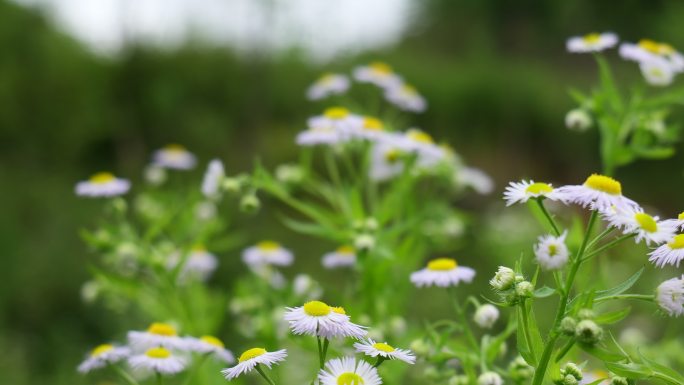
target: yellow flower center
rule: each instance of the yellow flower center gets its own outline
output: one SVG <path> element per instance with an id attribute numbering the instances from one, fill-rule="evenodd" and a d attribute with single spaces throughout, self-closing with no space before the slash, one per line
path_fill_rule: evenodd
<path id="1" fill-rule="evenodd" d="M 331 307 L 331 311 L 339 314 L 346 315 L 346 312 L 344 308 L 342 307 Z"/>
<path id="2" fill-rule="evenodd" d="M 362 377 L 355 373 L 349 372 L 347 372 L 340 375 L 337 380 L 337 385 L 361 385 L 365 383 Z"/>
<path id="3" fill-rule="evenodd" d="M 417 94 L 417 92 L 416 88 L 410 85 L 406 84 L 402 86 L 402 92 L 407 93 L 405 94 L 413 95 Z"/>
<path id="4" fill-rule="evenodd" d="M 597 174 L 593 174 L 587 178 L 584 184 L 585 186 L 590 188 L 596 190 L 612 195 L 621 195 L 621 184 L 616 180 L 610 177 L 602 175 Z"/>
<path id="5" fill-rule="evenodd" d="M 652 233 L 657 231 L 657 223 L 652 216 L 644 213 L 635 213 L 634 218 L 642 229 L 648 232 Z"/>
<path id="6" fill-rule="evenodd" d="M 168 324 L 162 323 L 152 323 L 147 330 L 148 333 L 159 335 L 168 336 L 176 336 L 177 334 L 176 329 L 172 326 Z"/>
<path id="7" fill-rule="evenodd" d="M 252 348 L 242 353 L 238 360 L 238 362 L 242 362 L 255 358 L 264 354 L 268 352 L 265 349 L 261 348 Z"/>
<path id="8" fill-rule="evenodd" d="M 171 352 L 168 350 L 164 348 L 160 347 L 155 347 L 157 348 L 152 348 L 147 350 L 145 354 L 147 356 L 151 358 L 162 359 L 167 358 L 171 356 Z"/>
<path id="9" fill-rule="evenodd" d="M 528 193 L 537 195 L 550 193 L 554 190 L 553 189 L 549 184 L 545 183 L 541 183 L 537 182 L 539 183 L 534 183 L 527 187 L 525 191 Z"/>
<path id="10" fill-rule="evenodd" d="M 165 152 L 166 151 L 168 151 L 174 153 L 183 153 L 187 151 L 185 147 L 179 144 L 169 144 L 164 147 Z"/>
<path id="11" fill-rule="evenodd" d="M 597 33 L 592 33 L 585 35 L 583 38 L 584 42 L 588 43 L 589 44 L 595 44 L 599 42 L 601 38 L 601 35 Z"/>
<path id="12" fill-rule="evenodd" d="M 279 249 L 280 248 L 280 244 L 276 242 L 272 241 L 262 241 L 257 244 L 257 248 L 261 250 L 262 251 L 274 251 Z"/>
<path id="13" fill-rule="evenodd" d="M 200 340 L 215 347 L 224 348 L 225 346 L 222 341 L 217 338 L 213 336 L 205 335 L 200 338 Z"/>
<path id="14" fill-rule="evenodd" d="M 393 163 L 397 162 L 400 158 L 402 154 L 402 152 L 398 149 L 391 149 L 386 152 L 385 152 L 384 156 L 385 160 L 389 163 Z"/>
<path id="15" fill-rule="evenodd" d="M 434 142 L 433 138 L 428 134 L 420 130 L 409 130 L 407 134 L 408 138 L 415 141 L 422 143 L 433 144 Z"/>
<path id="16" fill-rule="evenodd" d="M 322 83 L 328 84 L 329 83 L 334 79 L 335 75 L 331 73 L 325 73 L 320 77 L 319 81 Z"/>
<path id="17" fill-rule="evenodd" d="M 344 245 L 337 248 L 336 252 L 340 254 L 353 254 L 355 253 L 355 249 L 352 247 L 348 245 Z"/>
<path id="18" fill-rule="evenodd" d="M 651 53 L 658 55 L 668 55 L 672 54 L 677 51 L 669 44 L 661 43 L 648 39 L 643 39 L 638 42 L 639 47 Z"/>
<path id="19" fill-rule="evenodd" d="M 457 263 L 454 259 L 446 258 L 440 258 L 432 260 L 428 263 L 427 268 L 434 271 L 443 271 L 452 270 L 457 267 Z"/>
<path id="20" fill-rule="evenodd" d="M 668 243 L 668 246 L 673 249 L 680 249 L 684 248 L 684 234 L 679 234 L 674 237 L 672 241 Z"/>
<path id="21" fill-rule="evenodd" d="M 113 181 L 116 179 L 114 175 L 112 173 L 108 172 L 100 172 L 93 175 L 89 178 L 90 183 L 101 184 L 108 183 Z"/>
<path id="22" fill-rule="evenodd" d="M 684 220 L 684 212 L 681 212 L 678 216 L 678 220 Z"/>
<path id="23" fill-rule="evenodd" d="M 324 111 L 324 116 L 327 118 L 337 120 L 342 119 L 346 117 L 350 114 L 349 110 L 343 107 L 331 107 L 333 108 L 329 108 Z"/>
<path id="24" fill-rule="evenodd" d="M 378 74 L 385 75 L 391 74 L 393 71 L 391 67 L 385 63 L 377 61 L 372 63 L 368 66 L 372 69 L 372 71 Z"/>
<path id="25" fill-rule="evenodd" d="M 557 245 L 553 244 L 551 244 L 548 249 L 549 253 L 549 256 L 555 256 L 557 253 Z"/>
<path id="26" fill-rule="evenodd" d="M 202 245 L 195 245 L 192 249 L 191 251 L 194 252 L 206 252 L 206 248 Z"/>
<path id="27" fill-rule="evenodd" d="M 114 346 L 110 344 L 101 344 L 92 350 L 91 355 L 91 356 L 96 357 L 109 351 L 113 350 Z"/>
<path id="28" fill-rule="evenodd" d="M 390 345 L 386 343 L 376 343 L 372 345 L 375 349 L 388 353 L 394 352 L 395 350 L 395 348 Z"/>
<path id="29" fill-rule="evenodd" d="M 367 130 L 374 131 L 381 131 L 385 128 L 384 127 L 383 123 L 378 119 L 373 117 L 365 117 L 363 123 L 363 128 Z"/>
<path id="30" fill-rule="evenodd" d="M 304 304 L 303 309 L 307 315 L 316 317 L 328 315 L 332 311 L 330 306 L 323 302 L 319 301 L 311 301 Z"/>

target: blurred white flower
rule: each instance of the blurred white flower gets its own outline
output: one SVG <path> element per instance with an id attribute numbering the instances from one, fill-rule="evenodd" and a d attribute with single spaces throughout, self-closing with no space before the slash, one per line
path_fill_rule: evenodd
<path id="1" fill-rule="evenodd" d="M 123 195 L 129 191 L 130 187 L 130 182 L 125 179 L 115 177 L 112 173 L 106 172 L 100 172 L 93 175 L 86 181 L 77 182 L 75 189 L 76 195 L 88 197 L 111 197 Z"/>
<path id="2" fill-rule="evenodd" d="M 459 285 L 461 282 L 470 283 L 473 279 L 475 275 L 475 270 L 468 267 L 459 266 L 454 259 L 446 258 L 438 258 L 428 262 L 427 267 L 411 274 L 410 279 L 412 283 L 418 287 L 430 286 L 447 287 Z"/>
<path id="3" fill-rule="evenodd" d="M 656 291 L 656 300 L 661 309 L 671 316 L 678 317 L 684 313 L 684 275 L 681 277 L 676 277 L 665 281 L 659 285 Z"/>
<path id="4" fill-rule="evenodd" d="M 196 157 L 180 144 L 170 144 L 158 150 L 153 153 L 153 165 L 169 169 L 184 170 L 189 170 L 195 167 L 196 163 Z"/>
<path id="5" fill-rule="evenodd" d="M 201 190 L 205 197 L 212 199 L 217 198 L 220 192 L 220 188 L 225 174 L 223 163 L 217 159 L 213 159 L 209 164 L 204 176 L 201 187 Z"/>
<path id="6" fill-rule="evenodd" d="M 598 52 L 614 47 L 618 42 L 618 38 L 616 34 L 609 32 L 603 33 L 592 33 L 582 36 L 578 36 L 569 38 L 566 43 L 566 47 L 569 52 L 577 53 Z"/>
<path id="7" fill-rule="evenodd" d="M 313 84 L 307 89 L 307 98 L 310 100 L 319 100 L 327 97 L 331 95 L 343 94 L 349 89 L 350 83 L 348 77 L 340 74 L 329 73 L 322 76 Z"/>
<path id="8" fill-rule="evenodd" d="M 485 304 L 478 307 L 473 317 L 474 322 L 480 327 L 484 329 L 490 329 L 495 323 L 499 317 L 499 310 L 494 306 L 490 304 Z"/>
<path id="9" fill-rule="evenodd" d="M 563 268 L 567 263 L 569 256 L 569 251 L 565 243 L 567 231 L 557 237 L 549 234 L 539 237 L 538 242 L 534 247 L 534 251 L 537 262 L 544 270 L 557 270 Z"/>

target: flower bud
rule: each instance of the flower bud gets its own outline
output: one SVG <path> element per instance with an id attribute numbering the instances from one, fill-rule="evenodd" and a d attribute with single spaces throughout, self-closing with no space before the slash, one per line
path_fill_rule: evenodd
<path id="1" fill-rule="evenodd" d="M 563 379 L 561 383 L 563 385 L 578 385 L 579 383 L 579 381 L 573 376 L 569 374 L 563 378 Z"/>
<path id="2" fill-rule="evenodd" d="M 375 231 L 377 230 L 379 225 L 376 219 L 371 217 L 372 218 L 367 218 L 365 221 L 365 226 L 366 230 L 371 231 Z"/>
<path id="3" fill-rule="evenodd" d="M 500 266 L 497 271 L 494 277 L 490 281 L 490 285 L 495 289 L 500 291 L 504 291 L 510 289 L 515 283 L 515 278 L 516 276 L 514 271 L 508 267 Z"/>
<path id="4" fill-rule="evenodd" d="M 223 180 L 221 185 L 224 190 L 229 193 L 233 193 L 234 194 L 239 193 L 242 187 L 242 182 L 239 178 L 231 177 L 225 177 Z"/>
<path id="5" fill-rule="evenodd" d="M 297 184 L 301 183 L 304 179 L 305 175 L 304 171 L 299 165 L 293 164 L 280 164 L 275 170 L 275 175 L 277 180 L 283 183 L 290 184 Z"/>
<path id="6" fill-rule="evenodd" d="M 533 377 L 534 373 L 534 368 L 527 364 L 527 363 L 520 355 L 509 364 L 508 368 L 509 376 L 517 383 L 527 383 L 527 381 Z"/>
<path id="7" fill-rule="evenodd" d="M 528 298 L 532 297 L 534 290 L 534 286 L 528 281 L 524 281 L 519 283 L 516 285 L 516 294 L 520 297 L 524 298 Z"/>
<path id="8" fill-rule="evenodd" d="M 565 119 L 565 124 L 568 129 L 577 131 L 582 132 L 588 130 L 592 125 L 592 119 L 588 112 L 582 109 L 573 109 L 566 114 Z"/>
<path id="9" fill-rule="evenodd" d="M 602 336 L 603 332 L 602 328 L 595 323 L 594 321 L 590 320 L 583 320 L 578 323 L 575 331 L 575 335 L 579 342 L 590 345 L 594 345 L 599 342 Z"/>
<path id="10" fill-rule="evenodd" d="M 499 318 L 499 310 L 494 306 L 490 304 L 486 304 L 477 308 L 473 318 L 474 322 L 480 327 L 484 329 L 490 329 Z"/>
<path id="11" fill-rule="evenodd" d="M 502 385 L 503 381 L 501 377 L 498 373 L 494 372 L 485 372 L 480 375 L 477 380 L 477 384 L 480 385 Z"/>
<path id="12" fill-rule="evenodd" d="M 569 317 L 565 317 L 561 320 L 560 329 L 563 334 L 570 336 L 575 334 L 576 326 L 577 326 L 577 322 L 574 318 L 567 316 Z"/>
<path id="13" fill-rule="evenodd" d="M 240 208 L 243 212 L 248 213 L 253 213 L 259 210 L 260 206 L 260 201 L 256 195 L 252 193 L 245 195 L 241 198 L 240 203 Z"/>
<path id="14" fill-rule="evenodd" d="M 593 319 L 595 316 L 595 314 L 593 310 L 592 309 L 584 308 L 582 309 L 580 309 L 578 313 L 578 317 L 582 320 L 587 319 Z"/>
<path id="15" fill-rule="evenodd" d="M 362 234 L 357 236 L 354 240 L 354 245 L 356 250 L 363 251 L 367 251 L 375 247 L 375 242 L 376 242 L 375 238 L 371 235 L 367 234 Z"/>
<path id="16" fill-rule="evenodd" d="M 167 177 L 167 173 L 165 169 L 161 167 L 153 165 L 149 165 L 151 166 L 146 167 L 144 171 L 144 178 L 146 182 L 154 186 L 158 186 L 162 184 L 166 181 Z"/>
<path id="17" fill-rule="evenodd" d="M 610 385 L 629 385 L 628 379 L 623 377 L 616 376 L 612 378 L 609 384 Z"/>

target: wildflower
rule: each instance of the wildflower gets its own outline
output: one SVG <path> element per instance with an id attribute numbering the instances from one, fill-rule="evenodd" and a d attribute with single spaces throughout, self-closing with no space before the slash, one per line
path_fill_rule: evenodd
<path id="1" fill-rule="evenodd" d="M 620 182 L 610 177 L 597 174 L 591 174 L 582 185 L 569 185 L 560 187 L 554 190 L 558 195 L 558 199 L 564 202 L 568 202 L 578 204 L 585 208 L 589 207 L 593 210 L 607 210 L 613 207 L 620 209 L 626 207 L 637 208 L 638 204 L 622 195 L 622 190 Z"/>
<path id="2" fill-rule="evenodd" d="M 537 261 L 542 268 L 546 270 L 556 270 L 564 267 L 568 260 L 569 252 L 565 242 L 567 231 L 557 237 L 550 235 L 546 235 L 539 237 L 538 242 L 534 247 L 534 251 Z"/>
<path id="3" fill-rule="evenodd" d="M 514 286 L 516 281 L 516 276 L 515 272 L 511 269 L 500 265 L 493 278 L 489 282 L 492 287 L 497 290 L 502 291 L 508 290 Z"/>
<path id="4" fill-rule="evenodd" d="M 293 289 L 294 293 L 298 296 L 306 296 L 310 298 L 319 298 L 322 294 L 322 290 L 317 282 L 310 277 L 309 275 L 305 274 L 298 274 L 293 281 Z"/>
<path id="5" fill-rule="evenodd" d="M 414 364 L 416 359 L 415 355 L 410 350 L 398 349 L 386 343 L 380 343 L 376 342 L 371 339 L 365 341 L 354 343 L 354 347 L 358 353 L 363 353 L 371 357 L 380 357 L 391 360 L 396 359 L 410 364 Z"/>
<path id="6" fill-rule="evenodd" d="M 479 194 L 484 195 L 490 194 L 494 188 L 494 183 L 491 177 L 483 171 L 478 168 L 462 166 L 455 173 L 455 182 L 460 185 L 472 188 L 476 192 Z"/>
<path id="7" fill-rule="evenodd" d="M 350 82 L 347 76 L 341 74 L 327 73 L 322 76 L 313 84 L 307 89 L 307 98 L 310 100 L 320 100 L 332 95 L 342 94 L 349 90 Z"/>
<path id="8" fill-rule="evenodd" d="M 415 128 L 411 128 L 405 132 L 402 136 L 395 137 L 395 141 L 400 148 L 408 152 L 417 153 L 418 155 L 418 163 L 422 166 L 428 166 L 446 158 L 447 152 L 445 149 L 435 144 L 435 142 L 431 135 L 422 130 Z"/>
<path id="9" fill-rule="evenodd" d="M 250 192 L 241 197 L 239 204 L 240 206 L 240 210 L 246 213 L 253 213 L 259 210 L 261 204 L 259 199 L 254 192 Z"/>
<path id="10" fill-rule="evenodd" d="M 152 164 L 147 166 L 144 170 L 144 178 L 146 182 L 154 186 L 158 186 L 162 184 L 166 181 L 167 177 L 166 170 L 162 167 Z"/>
<path id="11" fill-rule="evenodd" d="M 383 141 L 391 138 L 393 134 L 386 132 L 384 123 L 378 118 L 370 116 L 364 116 L 360 124 L 354 127 L 354 130 L 350 131 L 353 138 L 364 139 L 374 141 Z"/>
<path id="12" fill-rule="evenodd" d="M 194 168 L 196 164 L 196 157 L 181 145 L 175 144 L 170 144 L 154 152 L 153 157 L 153 164 L 160 167 L 164 168 L 180 170 L 188 170 Z"/>
<path id="13" fill-rule="evenodd" d="M 178 337 L 176 329 L 171 325 L 164 323 L 155 322 L 150 325 L 146 331 L 129 331 L 127 336 L 129 344 L 136 349 L 145 349 L 153 347 L 159 347 L 183 349 L 186 347 L 186 343 L 182 338 Z"/>
<path id="14" fill-rule="evenodd" d="M 609 32 L 603 33 L 592 33 L 582 36 L 572 37 L 567 40 L 566 47 L 569 52 L 577 53 L 598 52 L 614 47 L 618 42 L 618 38 L 616 34 Z"/>
<path id="15" fill-rule="evenodd" d="M 658 287 L 656 291 L 656 300 L 661 309 L 670 315 L 670 316 L 677 317 L 684 314 L 684 275 L 681 277 L 676 277 L 662 282 Z"/>
<path id="16" fill-rule="evenodd" d="M 366 251 L 370 250 L 374 248 L 376 243 L 376 239 L 373 235 L 369 234 L 360 234 L 355 237 L 354 241 L 354 245 L 355 249 L 362 251 Z"/>
<path id="17" fill-rule="evenodd" d="M 128 360 L 129 365 L 134 369 L 139 370 L 150 370 L 162 374 L 175 374 L 184 370 L 186 366 L 186 362 L 183 358 L 176 356 L 169 350 L 163 347 L 154 347 L 146 350 L 144 353 L 132 356 Z"/>
<path id="18" fill-rule="evenodd" d="M 653 262 L 658 267 L 663 267 L 666 265 L 676 265 L 678 268 L 682 259 L 684 259 L 684 234 L 678 234 L 673 237 L 666 243 L 649 253 L 649 261 Z"/>
<path id="19" fill-rule="evenodd" d="M 524 298 L 528 298 L 532 297 L 534 290 L 534 286 L 528 281 L 523 281 L 518 283 L 517 283 L 515 287 L 515 292 L 518 297 Z"/>
<path id="20" fill-rule="evenodd" d="M 480 375 L 477 380 L 477 384 L 480 385 L 503 385 L 503 380 L 499 374 L 495 372 L 485 372 Z"/>
<path id="21" fill-rule="evenodd" d="M 573 317 L 567 316 L 561 320 L 560 329 L 563 334 L 570 336 L 574 335 L 577 326 L 577 322 Z"/>
<path id="22" fill-rule="evenodd" d="M 353 267 L 356 263 L 356 253 L 354 248 L 350 246 L 340 246 L 337 250 L 325 254 L 322 259 L 322 265 L 328 269 L 332 269 L 342 267 Z"/>
<path id="23" fill-rule="evenodd" d="M 298 184 L 302 182 L 305 178 L 305 171 L 299 165 L 295 164 L 281 164 L 276 167 L 275 171 L 275 175 L 277 180 L 283 183 L 290 184 Z"/>
<path id="24" fill-rule="evenodd" d="M 342 107 L 332 107 L 325 109 L 322 115 L 320 115 L 309 118 L 307 124 L 310 129 L 331 129 L 345 135 L 345 139 L 349 137 L 350 132 L 356 130 L 363 125 L 363 119 L 361 116 L 354 114 L 346 108 Z"/>
<path id="25" fill-rule="evenodd" d="M 291 265 L 294 259 L 292 252 L 276 242 L 266 240 L 244 250 L 242 254 L 243 261 L 249 266 L 267 265 L 286 266 Z"/>
<path id="26" fill-rule="evenodd" d="M 522 203 L 526 202 L 530 199 L 543 197 L 554 201 L 559 199 L 558 195 L 552 185 L 547 183 L 521 180 L 520 182 L 510 182 L 508 187 L 506 187 L 504 194 L 504 199 L 508 207 L 516 203 Z"/>
<path id="27" fill-rule="evenodd" d="M 618 376 L 615 376 L 611 378 L 609 385 L 629 385 L 629 382 L 627 378 Z"/>
<path id="28" fill-rule="evenodd" d="M 403 157 L 407 154 L 398 147 L 388 142 L 389 143 L 381 143 L 373 147 L 371 155 L 371 165 L 369 171 L 369 178 L 374 181 L 386 181 L 402 173 L 404 169 Z"/>
<path id="29" fill-rule="evenodd" d="M 518 356 L 508 365 L 508 371 L 511 378 L 517 383 L 526 383 L 524 382 L 533 378 L 534 372 L 534 368 L 529 365 L 522 356 Z"/>
<path id="30" fill-rule="evenodd" d="M 608 383 L 609 379 L 609 375 L 607 372 L 600 370 L 593 370 L 583 374 L 583 379 L 578 383 L 581 385 L 585 385 L 594 384 L 598 382 L 598 384 L 602 384 L 604 385 Z M 605 379 L 603 381 L 597 382 L 601 379 Z"/>
<path id="31" fill-rule="evenodd" d="M 461 282 L 470 283 L 473 279 L 476 273 L 474 269 L 467 267 L 459 266 L 455 259 L 443 258 L 438 258 L 428 262 L 427 267 L 411 274 L 410 281 L 418 287 L 430 286 L 435 285 L 441 287 L 457 286 Z"/>
<path id="32" fill-rule="evenodd" d="M 623 43 L 620 47 L 619 52 L 622 57 L 627 60 L 635 61 L 639 63 L 660 62 L 665 64 L 670 68 L 672 72 L 680 72 L 684 71 L 684 56 L 670 45 L 666 43 L 662 43 L 647 39 L 642 39 L 637 44 L 629 43 Z"/>
<path id="33" fill-rule="evenodd" d="M 189 277 L 194 277 L 203 281 L 209 278 L 209 277 L 218 266 L 218 261 L 215 255 L 209 252 L 202 246 L 195 246 L 188 255 L 181 269 L 180 276 L 184 278 Z M 176 268 L 181 261 L 182 261 L 181 254 L 177 252 L 171 255 L 168 260 L 167 265 L 170 268 Z"/>
<path id="34" fill-rule="evenodd" d="M 318 378 L 321 385 L 380 385 L 382 382 L 377 370 L 368 363 L 362 360 L 356 361 L 355 357 L 344 357 L 330 360 L 325 364 L 325 368 L 320 370 Z"/>
<path id="35" fill-rule="evenodd" d="M 393 87 L 402 84 L 401 78 L 397 75 L 396 75 L 391 67 L 385 63 L 376 61 L 371 63 L 368 65 L 355 68 L 353 75 L 356 80 L 363 83 L 370 83 L 385 89 Z"/>
<path id="36" fill-rule="evenodd" d="M 670 64 L 665 59 L 655 58 L 650 60 L 641 62 L 639 64 L 639 68 L 647 83 L 653 86 L 659 86 L 661 87 L 670 85 L 674 81 L 675 73 Z"/>
<path id="37" fill-rule="evenodd" d="M 581 370 L 576 364 L 572 363 L 567 363 L 564 367 L 560 369 L 560 378 L 554 381 L 555 384 L 560 385 L 576 385 L 583 379 L 583 375 Z"/>
<path id="38" fill-rule="evenodd" d="M 579 322 L 576 327 L 575 334 L 579 342 L 589 345 L 594 345 L 598 343 L 603 335 L 603 331 L 601 327 L 597 325 L 594 321 L 586 319 Z"/>
<path id="39" fill-rule="evenodd" d="M 323 144 L 328 145 L 336 144 L 342 142 L 343 138 L 342 134 L 338 131 L 331 127 L 316 127 L 314 128 L 310 128 L 299 133 L 296 138 L 296 143 L 301 146 L 310 146 Z"/>
<path id="40" fill-rule="evenodd" d="M 568 129 L 574 130 L 582 132 L 590 128 L 592 124 L 592 118 L 586 110 L 578 108 L 579 109 L 574 109 L 568 112 L 565 117 L 565 124 Z"/>
<path id="41" fill-rule="evenodd" d="M 115 177 L 112 173 L 106 172 L 100 172 L 93 175 L 86 181 L 81 181 L 76 184 L 75 191 L 78 196 L 97 197 L 110 197 L 123 195 L 129 191 L 130 187 L 130 183 L 128 180 Z"/>
<path id="42" fill-rule="evenodd" d="M 416 113 L 424 112 L 427 107 L 427 103 L 424 97 L 420 95 L 416 89 L 412 86 L 407 84 L 402 84 L 387 88 L 385 92 L 385 98 L 390 102 L 403 110 Z"/>
<path id="43" fill-rule="evenodd" d="M 219 193 L 223 178 L 225 177 L 225 173 L 223 163 L 217 159 L 213 159 L 209 164 L 204 176 L 201 188 L 202 193 L 208 198 L 212 199 L 217 197 Z"/>
<path id="44" fill-rule="evenodd" d="M 343 308 L 334 308 L 323 302 L 319 301 L 309 301 L 300 307 L 288 308 L 284 316 L 284 320 L 288 321 L 293 333 L 299 335 L 306 335 L 329 338 L 336 337 L 352 337 L 359 338 L 363 337 L 366 333 L 362 327 L 351 322 Z"/>
<path id="45" fill-rule="evenodd" d="M 199 338 L 189 337 L 186 338 L 188 350 L 204 354 L 210 354 L 227 363 L 231 363 L 235 361 L 235 359 L 231 351 L 227 350 L 221 340 L 213 336 L 206 335 Z"/>
<path id="46" fill-rule="evenodd" d="M 626 207 L 622 208 L 613 208 L 605 210 L 601 213 L 603 219 L 607 221 L 612 226 L 623 230 L 624 234 L 636 233 L 635 242 L 645 241 L 648 246 L 652 243 L 659 244 L 666 242 L 674 237 L 677 231 L 677 223 L 673 221 L 660 221 L 659 217 L 646 214 L 641 208 Z"/>
<path id="47" fill-rule="evenodd" d="M 208 221 L 216 217 L 217 211 L 216 204 L 211 201 L 203 201 L 197 203 L 195 207 L 195 215 L 198 220 L 203 221 Z"/>
<path id="48" fill-rule="evenodd" d="M 479 326 L 484 329 L 490 329 L 499 318 L 499 310 L 494 306 L 490 304 L 485 304 L 478 307 L 473 317 L 474 322 Z"/>
<path id="49" fill-rule="evenodd" d="M 287 350 L 284 349 L 273 352 L 269 352 L 263 348 L 251 348 L 251 349 L 244 351 L 238 359 L 238 364 L 230 368 L 224 369 L 221 372 L 227 380 L 231 380 L 245 373 L 251 372 L 256 367 L 259 365 L 266 365 L 269 369 L 275 364 L 284 361 L 287 356 Z"/>
<path id="50" fill-rule="evenodd" d="M 89 353 L 87 358 L 78 366 L 78 371 L 82 373 L 87 373 L 93 370 L 102 368 L 106 366 L 120 361 L 126 358 L 130 355 L 130 349 L 126 347 L 122 347 L 109 344 L 101 344 L 95 348 Z"/>

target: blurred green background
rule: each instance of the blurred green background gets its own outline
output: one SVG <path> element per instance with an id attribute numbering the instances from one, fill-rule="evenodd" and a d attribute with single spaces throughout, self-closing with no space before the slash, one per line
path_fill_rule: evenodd
<path id="1" fill-rule="evenodd" d="M 244 55 L 233 49 L 195 41 L 174 49 L 163 49 L 132 43 L 116 56 L 98 56 L 56 26 L 45 13 L 0 0 L 0 179 L 3 206 L 0 227 L 0 384 L 76 384 L 85 381 L 73 370 L 88 347 L 119 332 L 116 316 L 99 307 L 81 304 L 79 290 L 88 277 L 88 254 L 78 237 L 78 229 L 95 222 L 100 204 L 74 197 L 73 183 L 99 170 L 110 169 L 137 182 L 152 150 L 169 142 L 180 142 L 197 154 L 203 164 L 214 156 L 225 160 L 229 174 L 250 169 L 257 155 L 269 166 L 295 158 L 294 134 L 302 128 L 306 119 L 325 105 L 306 102 L 303 90 L 323 71 L 347 71 L 366 61 L 380 59 L 390 63 L 428 98 L 429 110 L 415 119 L 416 125 L 451 144 L 472 165 L 486 170 L 497 182 L 496 192 L 489 197 L 469 199 L 463 205 L 473 213 L 499 210 L 501 193 L 507 181 L 527 177 L 573 184 L 599 168 L 596 131 L 580 134 L 564 129 L 563 117 L 573 104 L 566 91 L 570 85 L 587 90 L 596 80 L 596 67 L 589 56 L 566 54 L 564 47 L 566 36 L 611 29 L 630 42 L 646 36 L 684 49 L 683 1 L 558 1 L 434 0 L 415 2 L 417 16 L 398 44 L 375 51 L 338 57 L 327 63 L 312 61 L 297 47 L 272 55 Z M 662 214 L 671 216 L 681 211 L 684 153 L 665 161 L 641 162 L 617 173 L 632 198 L 656 205 Z M 641 82 L 636 64 L 621 62 L 614 51 L 609 56 L 623 85 Z M 495 243 L 472 246 L 472 253 L 486 255 L 490 272 L 507 253 Z M 249 220 L 275 237 L 284 229 L 262 214 Z M 652 280 L 673 276 L 674 269 L 664 273 L 651 271 Z M 307 254 L 307 248 L 292 245 L 298 253 Z M 684 116 L 680 110 L 671 119 L 680 121 Z"/>

